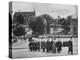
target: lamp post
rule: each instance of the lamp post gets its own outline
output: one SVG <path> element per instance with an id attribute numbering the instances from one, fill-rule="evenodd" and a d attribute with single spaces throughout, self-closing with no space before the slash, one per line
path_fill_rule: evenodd
<path id="1" fill-rule="evenodd" d="M 56 40 L 56 36 L 57 26 L 57 20 L 55 20 L 54 23 L 54 32 L 55 30 L 54 35 L 54 36 Z"/>

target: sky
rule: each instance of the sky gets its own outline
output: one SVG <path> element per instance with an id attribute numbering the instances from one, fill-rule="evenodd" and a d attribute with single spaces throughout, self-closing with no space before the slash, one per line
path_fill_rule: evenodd
<path id="1" fill-rule="evenodd" d="M 70 5 L 56 4 L 44 3 L 40 3 L 26 2 L 12 2 L 12 7 L 13 13 L 18 12 L 31 12 L 35 10 L 36 14 L 36 16 L 38 16 L 44 14 L 48 14 L 54 18 L 57 18 L 58 16 L 63 17 L 67 17 L 68 15 L 72 15 L 72 17 L 77 17 L 77 12 L 78 8 L 77 10 L 77 5 Z"/>

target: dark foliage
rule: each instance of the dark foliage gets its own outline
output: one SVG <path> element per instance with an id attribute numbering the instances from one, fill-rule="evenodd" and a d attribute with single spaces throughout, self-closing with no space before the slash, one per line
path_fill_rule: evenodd
<path id="1" fill-rule="evenodd" d="M 43 34 L 44 32 L 44 28 L 45 26 L 43 22 L 43 17 L 42 19 L 39 15 L 39 17 L 37 17 L 32 21 L 29 22 L 29 23 L 30 28 L 35 32 L 33 33 L 39 34 Z M 34 20 L 35 20 L 35 21 L 34 22 Z"/>
<path id="2" fill-rule="evenodd" d="M 25 29 L 25 28 L 21 26 L 17 28 L 13 31 L 13 32 L 15 36 L 21 36 L 26 34 Z"/>
<path id="3" fill-rule="evenodd" d="M 43 17 L 45 20 L 46 18 L 47 24 L 47 33 L 49 33 L 50 29 L 50 24 L 53 23 L 53 19 L 50 15 L 46 14 L 44 14 L 40 16 Z"/>

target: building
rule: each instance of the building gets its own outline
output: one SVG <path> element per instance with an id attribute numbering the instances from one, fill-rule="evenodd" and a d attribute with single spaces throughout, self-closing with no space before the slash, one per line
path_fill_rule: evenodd
<path id="1" fill-rule="evenodd" d="M 70 22 L 70 34 L 73 35 L 78 35 L 78 19 L 71 19 Z"/>
<path id="2" fill-rule="evenodd" d="M 13 24 L 16 23 L 17 23 L 17 16 L 22 15 L 23 16 L 26 23 L 27 25 L 27 21 L 28 22 L 30 17 L 32 16 L 36 16 L 35 11 L 35 10 L 31 12 L 15 12 L 14 16 L 13 17 Z"/>
<path id="3" fill-rule="evenodd" d="M 50 24 L 50 33 L 52 34 L 65 35 L 66 34 L 66 30 L 63 29 L 61 25 L 59 25 L 55 22 L 57 22 L 57 19 L 54 23 Z M 78 19 L 76 18 L 72 18 L 68 21 L 70 21 L 70 27 L 69 25 L 70 29 L 70 30 L 67 35 L 74 35 L 78 36 Z"/>
<path id="4" fill-rule="evenodd" d="M 55 19 L 53 23 L 51 24 L 50 25 L 50 33 L 53 34 L 57 34 L 57 33 L 62 31 L 64 29 L 61 27 L 62 26 L 57 24 L 58 20 L 59 19 Z"/>
<path id="5" fill-rule="evenodd" d="M 29 25 L 28 22 L 30 17 L 37 15 L 35 14 L 35 11 L 32 11 L 32 12 L 15 12 L 13 16 L 13 19 L 12 19 L 12 37 L 16 36 L 13 34 L 13 31 L 16 29 L 16 27 L 19 27 L 19 26 L 25 27 L 26 29 L 29 29 Z M 24 22 L 25 24 L 18 24 L 18 23 L 21 20 L 21 22 Z M 29 32 L 26 30 L 27 33 Z M 21 17 L 23 17 L 21 18 Z M 18 17 L 19 16 L 19 17 Z M 19 18 L 19 19 L 18 19 Z"/>

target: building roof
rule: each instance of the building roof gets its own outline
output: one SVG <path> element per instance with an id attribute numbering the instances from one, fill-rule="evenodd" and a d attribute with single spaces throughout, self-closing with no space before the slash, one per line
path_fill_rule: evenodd
<path id="1" fill-rule="evenodd" d="M 20 15 L 31 16 L 31 15 L 35 15 L 35 14 L 34 10 L 33 12 L 15 12 L 14 16 Z"/>

